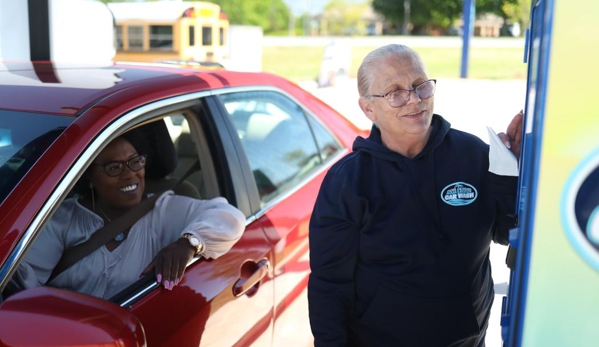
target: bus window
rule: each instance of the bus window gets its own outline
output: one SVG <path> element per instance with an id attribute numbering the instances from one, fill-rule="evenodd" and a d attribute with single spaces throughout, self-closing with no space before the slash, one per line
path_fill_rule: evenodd
<path id="1" fill-rule="evenodd" d="M 166 25 L 150 25 L 150 50 L 160 50 L 173 51 L 173 27 Z"/>
<path id="2" fill-rule="evenodd" d="M 204 26 L 202 28 L 202 45 L 204 46 L 208 46 L 212 45 L 212 27 Z"/>
<path id="3" fill-rule="evenodd" d="M 128 50 L 143 50 L 144 36 L 143 30 L 143 26 L 139 25 L 129 25 L 127 29 L 128 29 Z"/>
<path id="4" fill-rule="evenodd" d="M 122 25 L 117 25 L 116 27 L 115 25 L 115 29 L 116 49 L 118 50 L 122 50 L 123 48 L 123 29 Z"/>
<path id="5" fill-rule="evenodd" d="M 220 27 L 222 28 L 219 28 L 219 44 L 220 46 L 224 46 L 224 28 Z"/>
<path id="6" fill-rule="evenodd" d="M 195 46 L 195 26 L 189 26 L 189 45 L 190 47 Z"/>

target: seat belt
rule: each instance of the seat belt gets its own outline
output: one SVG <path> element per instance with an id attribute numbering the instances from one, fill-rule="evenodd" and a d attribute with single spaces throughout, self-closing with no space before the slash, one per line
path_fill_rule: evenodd
<path id="1" fill-rule="evenodd" d="M 141 202 L 126 213 L 94 232 L 89 239 L 84 242 L 71 247 L 64 251 L 58 263 L 46 283 L 50 282 L 58 275 L 82 259 L 114 238 L 123 231 L 128 229 L 153 208 L 158 197 L 168 190 L 173 190 L 189 176 L 200 168 L 200 163 L 198 159 L 186 172 L 171 188 L 154 195 L 141 201 Z"/>

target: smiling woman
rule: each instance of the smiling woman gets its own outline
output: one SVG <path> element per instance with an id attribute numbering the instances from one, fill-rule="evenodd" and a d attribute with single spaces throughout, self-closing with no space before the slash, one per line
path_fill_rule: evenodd
<path id="1" fill-rule="evenodd" d="M 145 186 L 145 155 L 138 153 L 132 142 L 120 137 L 109 144 L 98 156 L 88 171 L 88 177 L 92 198 L 90 207 L 92 211 L 100 211 L 106 221 L 110 222 L 109 214 L 114 217 L 121 215 L 141 202 Z M 93 197 L 94 192 L 99 196 L 97 205 Z M 86 200 L 89 206 L 90 201 Z"/>
<path id="2" fill-rule="evenodd" d="M 181 281 L 187 264 L 195 257 L 217 258 L 228 251 L 240 238 L 244 228 L 245 216 L 222 197 L 206 200 L 199 200 L 176 195 L 170 190 L 151 197 L 146 192 L 145 185 L 146 163 L 144 134 L 136 129 L 125 134 L 109 143 L 98 155 L 83 176 L 84 186 L 80 194 L 63 202 L 17 270 L 18 279 L 26 287 L 45 285 L 68 289 L 107 299 L 153 270 L 157 281 L 170 291 Z M 66 258 L 70 258 L 74 249 L 95 243 L 97 247 L 82 255 L 80 260 L 63 265 Z M 116 235 L 103 244 L 94 241 L 112 233 Z M 126 220 L 131 220 L 130 224 L 122 224 Z"/>

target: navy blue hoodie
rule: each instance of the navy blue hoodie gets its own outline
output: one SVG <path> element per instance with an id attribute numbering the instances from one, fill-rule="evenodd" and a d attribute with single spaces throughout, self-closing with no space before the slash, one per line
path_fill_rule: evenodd
<path id="1" fill-rule="evenodd" d="M 310 320 L 316 346 L 476 346 L 483 340 L 494 295 L 489 256 L 491 240 L 507 245 L 509 227 L 513 226 L 517 179 L 489 174 L 489 146 L 473 135 L 450 128 L 450 124 L 440 116 L 434 114 L 429 141 L 421 153 L 411 159 L 390 150 L 382 144 L 380 130 L 374 126 L 368 139 L 359 137 L 354 141 L 353 151 L 333 166 L 327 174 L 319 192 L 310 224 L 310 256 L 311 272 L 308 289 Z"/>

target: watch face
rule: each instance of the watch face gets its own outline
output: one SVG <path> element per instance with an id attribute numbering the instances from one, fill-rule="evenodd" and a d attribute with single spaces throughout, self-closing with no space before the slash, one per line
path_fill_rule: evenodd
<path id="1" fill-rule="evenodd" d="M 190 244 L 195 247 L 199 246 L 200 244 L 199 239 L 195 237 L 190 237 L 189 240 Z"/>

